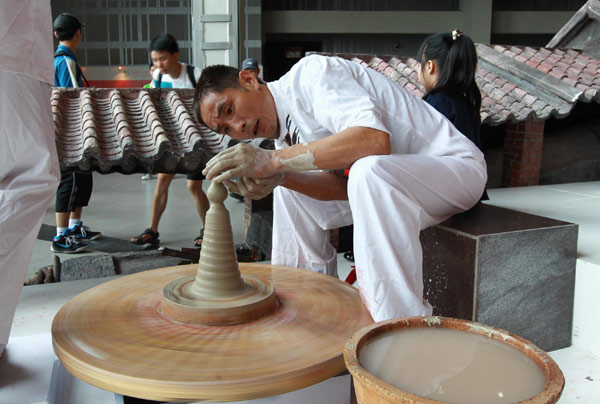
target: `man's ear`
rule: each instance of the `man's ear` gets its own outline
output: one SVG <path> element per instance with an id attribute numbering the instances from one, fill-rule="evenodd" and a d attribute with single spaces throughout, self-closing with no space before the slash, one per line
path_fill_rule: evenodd
<path id="1" fill-rule="evenodd" d="M 53 32 L 53 33 L 56 38 L 58 39 L 58 35 L 56 31 Z"/>
<path id="2" fill-rule="evenodd" d="M 259 83 L 254 74 L 246 70 L 241 70 L 239 74 L 239 77 L 241 81 L 244 88 L 250 87 L 254 88 L 258 88 L 259 87 Z"/>

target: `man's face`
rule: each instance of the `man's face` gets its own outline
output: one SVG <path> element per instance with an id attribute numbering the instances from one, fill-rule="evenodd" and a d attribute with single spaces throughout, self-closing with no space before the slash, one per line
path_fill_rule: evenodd
<path id="1" fill-rule="evenodd" d="M 178 64 L 178 51 L 172 54 L 167 51 L 151 51 L 150 55 L 153 63 L 155 67 L 159 69 L 162 74 L 170 74 L 176 72 Z"/>
<path id="2" fill-rule="evenodd" d="M 243 88 L 229 88 L 220 93 L 210 92 L 204 97 L 200 105 L 200 115 L 205 124 L 215 132 L 226 134 L 238 140 L 258 138 L 274 138 L 278 136 L 278 121 L 276 108 L 272 98 L 265 86 L 261 87 L 255 77 L 247 73 L 242 73 L 239 81 Z"/>
<path id="3" fill-rule="evenodd" d="M 248 69 L 244 69 L 247 71 L 253 74 L 255 78 L 258 78 L 259 76 L 260 70 L 258 69 L 246 68 Z"/>

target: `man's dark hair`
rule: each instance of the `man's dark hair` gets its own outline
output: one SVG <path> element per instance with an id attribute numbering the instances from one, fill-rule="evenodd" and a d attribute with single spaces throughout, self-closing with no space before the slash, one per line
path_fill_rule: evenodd
<path id="1" fill-rule="evenodd" d="M 176 40 L 171 34 L 165 33 L 158 36 L 152 40 L 149 47 L 149 51 L 166 51 L 172 54 L 179 52 L 179 48 Z"/>
<path id="2" fill-rule="evenodd" d="M 198 81 L 194 97 L 194 105 L 193 107 L 194 113 L 199 123 L 208 126 L 203 121 L 200 114 L 200 104 L 204 97 L 210 92 L 219 93 L 229 88 L 244 88 L 239 82 L 239 76 L 240 70 L 231 66 L 221 65 L 213 65 L 204 69 Z"/>

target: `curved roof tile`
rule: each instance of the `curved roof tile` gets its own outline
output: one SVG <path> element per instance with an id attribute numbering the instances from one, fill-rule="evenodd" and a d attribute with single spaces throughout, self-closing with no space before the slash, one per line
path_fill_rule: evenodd
<path id="1" fill-rule="evenodd" d="M 54 120 L 57 148 L 62 169 L 75 168 L 84 171 L 96 170 L 102 172 L 144 173 L 148 171 L 185 173 L 196 170 L 213 155 L 226 148 L 231 138 L 211 131 L 196 121 L 192 112 L 194 90 L 186 89 L 159 90 L 155 89 L 139 89 L 53 88 L 51 102 Z"/>

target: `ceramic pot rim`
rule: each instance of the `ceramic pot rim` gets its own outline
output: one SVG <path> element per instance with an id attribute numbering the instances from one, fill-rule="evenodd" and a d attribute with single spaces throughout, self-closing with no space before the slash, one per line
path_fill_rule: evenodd
<path id="1" fill-rule="evenodd" d="M 370 339 L 386 332 L 398 329 L 413 328 L 439 327 L 469 332 L 490 337 L 494 339 L 512 346 L 533 360 L 544 374 L 546 381 L 544 388 L 536 395 L 528 399 L 518 402 L 522 404 L 555 403 L 561 395 L 565 383 L 563 374 L 559 367 L 549 355 L 531 342 L 505 330 L 466 320 L 445 317 L 432 316 L 428 317 L 413 317 L 393 319 L 368 325 L 357 331 L 348 341 L 344 348 L 344 358 L 347 368 L 355 379 L 355 383 L 363 383 L 369 390 L 373 390 L 395 402 L 432 404 L 444 402 L 421 397 L 392 386 L 368 372 L 361 365 L 358 358 L 363 347 Z"/>

